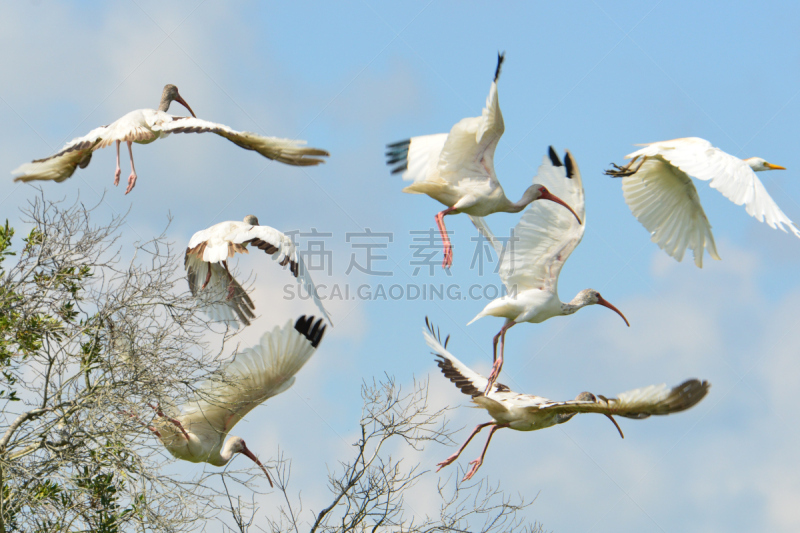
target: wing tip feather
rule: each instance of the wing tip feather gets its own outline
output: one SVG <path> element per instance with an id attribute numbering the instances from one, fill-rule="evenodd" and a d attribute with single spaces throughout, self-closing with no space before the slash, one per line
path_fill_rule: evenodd
<path id="1" fill-rule="evenodd" d="M 324 323 L 323 318 L 315 319 L 314 315 L 307 316 L 303 315 L 296 320 L 294 327 L 295 330 L 311 342 L 313 348 L 318 348 L 317 347 L 321 341 L 327 326 Z"/>

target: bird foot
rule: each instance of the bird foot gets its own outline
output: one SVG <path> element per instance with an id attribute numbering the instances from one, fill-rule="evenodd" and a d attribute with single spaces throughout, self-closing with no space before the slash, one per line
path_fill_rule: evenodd
<path id="1" fill-rule="evenodd" d="M 457 458 L 459 454 L 458 455 L 457 453 L 452 455 L 443 461 L 437 464 L 437 468 L 436 472 L 438 472 L 443 468 L 453 463 Z"/>
<path id="2" fill-rule="evenodd" d="M 495 383 L 497 379 L 502 368 L 502 360 L 497 359 L 494 363 L 491 372 L 488 378 L 488 382 L 484 392 L 484 394 L 489 394 Z"/>
<path id="3" fill-rule="evenodd" d="M 443 269 L 448 269 L 452 266 L 453 260 L 453 255 L 452 248 L 448 246 L 444 251 L 444 257 L 442 265 Z"/>
<path id="4" fill-rule="evenodd" d="M 114 186 L 118 186 L 119 184 L 121 173 L 121 169 L 118 167 L 115 172 L 114 185 Z"/>
<path id="5" fill-rule="evenodd" d="M 609 170 L 604 171 L 604 174 L 612 177 L 621 178 L 631 176 L 637 173 L 647 158 L 645 157 L 640 160 L 640 161 L 637 167 L 634 169 L 631 168 L 636 160 L 634 158 L 631 162 L 624 166 L 620 166 L 614 163 L 610 163 L 614 168 L 613 170 L 609 169 Z"/>
<path id="6" fill-rule="evenodd" d="M 479 459 L 474 460 L 469 463 L 472 466 L 462 480 L 462 482 L 466 481 L 472 478 L 482 464 L 482 458 L 477 458 Z"/>
<path id="7" fill-rule="evenodd" d="M 118 414 L 126 415 L 132 418 L 156 435 L 157 437 L 161 438 L 161 433 L 154 427 L 144 423 L 140 420 L 138 416 L 133 413 L 129 411 L 121 410 L 123 411 L 118 411 Z"/>
<path id="8" fill-rule="evenodd" d="M 134 187 L 136 182 L 137 176 L 133 171 L 128 178 L 128 183 L 127 188 L 125 192 L 126 196 Z"/>
<path id="9" fill-rule="evenodd" d="M 235 293 L 235 287 L 231 282 L 228 287 L 227 293 L 226 300 L 229 300 L 233 298 Z"/>

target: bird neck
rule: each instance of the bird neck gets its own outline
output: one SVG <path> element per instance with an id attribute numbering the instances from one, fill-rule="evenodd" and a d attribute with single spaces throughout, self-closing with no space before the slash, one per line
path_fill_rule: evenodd
<path id="1" fill-rule="evenodd" d="M 586 300 L 580 292 L 579 294 L 570 301 L 566 303 L 562 302 L 561 305 L 562 313 L 565 315 L 569 315 L 573 314 L 578 310 L 584 307 L 590 303 L 587 299 Z"/>
<path id="2" fill-rule="evenodd" d="M 232 459 L 235 452 L 232 450 L 237 439 L 235 438 L 229 438 L 222 447 L 214 450 L 209 454 L 208 462 L 216 466 L 222 466 L 228 463 Z"/>
<path id="3" fill-rule="evenodd" d="M 167 112 L 172 102 L 173 101 L 165 96 L 161 99 L 158 109 L 158 110 L 163 112 Z"/>
<path id="4" fill-rule="evenodd" d="M 503 202 L 502 211 L 510 213 L 517 213 L 521 211 L 531 203 L 532 199 L 529 198 L 526 192 L 519 201 L 515 202 L 510 201 L 507 197 L 503 196 Z"/>
<path id="5" fill-rule="evenodd" d="M 516 213 L 521 211 L 537 198 L 538 192 L 537 188 L 533 187 L 529 187 L 523 194 L 519 201 L 513 202 L 504 197 L 506 202 L 506 207 L 505 212 Z"/>

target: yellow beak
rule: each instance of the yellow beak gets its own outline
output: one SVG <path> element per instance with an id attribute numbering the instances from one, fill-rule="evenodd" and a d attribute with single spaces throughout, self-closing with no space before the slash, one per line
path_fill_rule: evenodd
<path id="1" fill-rule="evenodd" d="M 785 170 L 785 167 L 769 163 L 765 163 L 765 165 L 768 169 L 775 170 Z"/>

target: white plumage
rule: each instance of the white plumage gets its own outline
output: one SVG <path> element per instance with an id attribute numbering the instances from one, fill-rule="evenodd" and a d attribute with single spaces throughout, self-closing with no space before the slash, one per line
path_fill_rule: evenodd
<path id="1" fill-rule="evenodd" d="M 238 253 L 249 253 L 247 249 L 248 244 L 265 252 L 282 266 L 288 265 L 290 271 L 307 293 L 311 295 L 314 301 L 329 323 L 331 319 L 318 297 L 313 283 L 291 239 L 281 232 L 271 227 L 258 225 L 256 216 L 248 215 L 243 222 L 231 221 L 222 222 L 194 234 L 188 244 L 185 256 L 185 266 L 191 292 L 200 299 L 203 309 L 212 320 L 224 322 L 235 329 L 239 327 L 239 322 L 249 326 L 255 306 L 245 291 L 228 270 L 227 259 Z"/>
<path id="2" fill-rule="evenodd" d="M 489 381 L 494 382 L 502 367 L 505 332 L 516 323 L 525 322 L 539 323 L 555 316 L 568 315 L 587 305 L 600 304 L 617 312 L 628 323 L 624 315 L 593 289 L 584 289 L 569 303 L 562 303 L 557 292 L 558 277 L 565 262 L 580 242 L 585 231 L 585 205 L 581 174 L 569 150 L 562 162 L 551 146 L 539 167 L 535 180 L 553 191 L 575 209 L 576 216 L 584 222 L 580 223 L 567 211 L 550 203 L 536 202 L 528 207 L 511 233 L 505 246 L 495 237 L 485 221 L 479 217 L 471 217 L 477 228 L 492 244 L 499 258 L 499 274 L 506 288 L 507 294 L 490 302 L 470 323 L 484 316 L 504 317 L 507 321 L 494 339 L 495 364 Z M 498 339 L 501 343 L 499 358 L 497 354 Z"/>
<path id="3" fill-rule="evenodd" d="M 448 134 L 438 134 L 416 137 L 388 145 L 387 164 L 396 165 L 392 173 L 402 173 L 403 180 L 414 181 L 403 192 L 428 195 L 448 207 L 435 216 L 444 247 L 443 268 L 452 266 L 452 250 L 443 217 L 450 214 L 465 213 L 472 216 L 485 216 L 497 212 L 519 212 L 536 199 L 547 199 L 571 209 L 569 205 L 542 186 L 535 184 L 528 188 L 519 202 L 511 202 L 506 196 L 494 170 L 493 159 L 497 144 L 504 131 L 503 117 L 499 107 L 497 84 L 504 56 L 499 54 L 495 76 L 481 116 L 465 118 L 454 125 Z"/>
<path id="4" fill-rule="evenodd" d="M 160 416 L 152 429 L 171 454 L 176 458 L 192 462 L 206 462 L 215 466 L 222 466 L 228 463 L 235 453 L 244 453 L 261 467 L 269 479 L 266 469 L 239 437 L 232 437 L 225 443 L 228 432 L 250 411 L 268 399 L 287 390 L 295 381 L 295 375 L 314 353 L 323 336 L 325 329 L 321 319 L 302 316 L 293 325 L 291 319 L 282 327 L 276 327 L 262 335 L 259 344 L 236 354 L 232 361 L 225 364 L 207 380 L 197 386 L 194 399 L 181 406 L 178 412 L 163 413 L 156 407 Z"/>
<path id="5" fill-rule="evenodd" d="M 642 419 L 654 415 L 665 415 L 685 410 L 697 404 L 708 392 L 710 385 L 707 381 L 690 379 L 675 387 L 655 385 L 622 393 L 615 398 L 608 398 L 587 392 L 580 393 L 574 400 L 556 402 L 540 396 L 518 393 L 499 383 L 494 383 L 488 392 L 489 380 L 462 363 L 446 348 L 450 336 L 442 344 L 440 334 L 426 319 L 427 329 L 423 329 L 425 340 L 437 358 L 437 363 L 444 375 L 464 393 L 470 396 L 475 404 L 487 410 L 495 421 L 478 425 L 458 451 L 437 465 L 440 469 L 454 462 L 472 439 L 483 427 L 491 426 L 491 431 L 480 457 L 469 464 L 473 465 L 463 479 L 469 480 L 481 466 L 492 435 L 499 429 L 507 427 L 519 431 L 533 431 L 566 422 L 579 413 L 598 413 L 608 417 L 624 437 L 612 415 L 635 419 Z"/>
<path id="6" fill-rule="evenodd" d="M 687 249 L 691 249 L 697 266 L 702 267 L 704 248 L 713 259 L 719 259 L 710 225 L 690 176 L 705 181 L 737 205 L 744 205 L 748 214 L 776 229 L 789 230 L 800 238 L 800 230 L 781 210 L 769 195 L 754 172 L 785 168 L 767 162 L 760 158 L 739 159 L 711 145 L 710 141 L 693 137 L 651 143 L 625 157 L 633 161 L 624 167 L 615 166 L 607 174 L 622 178 L 622 188 L 625 199 L 633 214 L 651 234 L 651 240 L 676 260 L 681 261 Z M 637 168 L 632 168 L 634 161 L 642 159 Z"/>
<path id="7" fill-rule="evenodd" d="M 302 166 L 316 165 L 325 161 L 318 156 L 329 156 L 325 150 L 305 147 L 305 141 L 260 136 L 249 132 L 238 132 L 226 126 L 195 118 L 193 111 L 180 95 L 175 85 L 165 85 L 158 110 L 141 109 L 130 112 L 111 124 L 94 129 L 86 135 L 69 141 L 60 151 L 50 157 L 23 164 L 11 173 L 17 175 L 14 181 L 50 180 L 61 182 L 70 177 L 78 167 L 85 168 L 90 163 L 93 151 L 116 143 L 117 153 L 117 162 L 114 185 L 118 185 L 121 171 L 119 157 L 120 142 L 127 142 L 131 163 L 131 169 L 126 194 L 135 186 L 137 175 L 134 167 L 131 143 L 148 144 L 171 133 L 194 133 L 211 132 L 226 138 L 240 147 L 257 152 L 265 157 L 291 165 Z M 173 116 L 166 112 L 173 100 L 179 102 L 190 111 L 192 117 Z"/>

